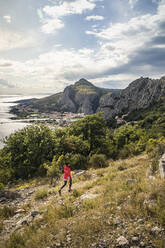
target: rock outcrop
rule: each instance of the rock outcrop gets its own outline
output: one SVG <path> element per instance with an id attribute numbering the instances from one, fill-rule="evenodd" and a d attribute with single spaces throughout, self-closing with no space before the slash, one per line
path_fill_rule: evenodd
<path id="1" fill-rule="evenodd" d="M 143 78 L 141 77 L 130 84 L 126 89 L 122 90 L 119 96 L 114 95 L 116 94 L 112 94 L 109 96 L 108 94 L 102 97 L 100 101 L 100 105 L 98 111 L 104 112 L 104 114 L 106 118 L 110 118 L 115 116 L 119 114 L 123 114 L 128 113 L 134 110 L 143 109 L 148 107 L 153 103 L 156 101 L 160 100 L 161 98 L 165 99 L 165 79 L 163 76 L 161 79 L 157 80 L 152 79 L 148 78 Z"/>
<path id="2" fill-rule="evenodd" d="M 165 152 L 159 161 L 159 167 L 161 179 L 162 177 L 164 180 L 165 176 Z"/>

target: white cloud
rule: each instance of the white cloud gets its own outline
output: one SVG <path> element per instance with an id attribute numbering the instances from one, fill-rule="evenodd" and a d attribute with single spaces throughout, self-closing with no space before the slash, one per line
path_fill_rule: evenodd
<path id="1" fill-rule="evenodd" d="M 17 48 L 23 48 L 30 47 L 36 45 L 36 41 L 37 43 L 35 36 L 33 32 L 30 32 L 30 31 L 25 34 L 20 33 L 12 31 L 9 31 L 1 29 L 0 32 L 0 51 L 5 51 Z"/>
<path id="2" fill-rule="evenodd" d="M 7 15 L 5 16 L 3 16 L 3 18 L 7 23 L 11 23 L 11 16 Z"/>
<path id="3" fill-rule="evenodd" d="M 54 35 L 56 31 L 64 27 L 64 23 L 59 19 L 53 19 L 49 20 L 47 19 L 43 22 L 46 24 L 43 24 L 42 29 L 43 32 L 49 34 L 54 33 Z"/>
<path id="4" fill-rule="evenodd" d="M 92 15 L 94 16 L 87 16 L 86 19 L 88 21 L 94 20 L 99 21 L 100 20 L 104 20 L 104 17 L 102 16 L 96 15 Z"/>
<path id="5" fill-rule="evenodd" d="M 64 23 L 62 19 L 65 16 L 76 14 L 81 14 L 87 11 L 92 10 L 95 8 L 96 4 L 94 2 L 96 1 L 86 0 L 75 0 L 77 1 L 73 1 L 61 2 L 61 1 L 57 3 L 53 6 L 46 6 L 43 8 L 43 12 L 45 15 L 45 17 L 43 21 L 42 31 L 46 33 L 54 33 L 58 30 L 64 27 Z"/>
<path id="6" fill-rule="evenodd" d="M 165 5 L 165 0 L 160 2 L 160 3 L 156 14 L 152 15 L 151 14 L 139 16 L 132 18 L 127 23 L 119 23 L 111 24 L 97 33 L 96 30 L 88 31 L 87 34 L 91 34 L 97 37 L 99 42 L 96 50 L 84 48 L 79 50 L 73 49 L 65 49 L 59 45 L 54 47 L 53 51 L 41 54 L 38 58 L 29 60 L 24 63 L 12 60 L 0 60 L 0 78 L 17 85 L 18 90 L 25 88 L 25 89 L 35 93 L 46 92 L 50 92 L 55 93 L 63 90 L 66 85 L 74 82 L 80 78 L 84 77 L 99 85 L 109 81 L 118 82 L 120 81 L 120 86 L 123 87 L 128 83 L 142 75 L 153 76 L 152 70 L 153 68 L 151 64 L 141 65 L 136 68 L 136 65 L 130 65 L 131 68 L 136 69 L 131 73 L 129 75 L 129 68 L 126 66 L 127 74 L 118 72 L 118 68 L 123 66 L 130 62 L 132 57 L 139 51 L 146 49 L 147 45 L 157 36 L 163 36 L 163 29 L 161 29 L 161 25 L 165 20 L 164 11 Z M 47 9 L 48 16 L 51 17 L 49 21 L 43 24 L 44 32 L 54 32 L 54 28 L 53 23 L 61 28 L 64 24 L 61 17 L 69 14 L 65 13 L 77 13 L 77 8 L 72 8 L 71 2 L 75 6 L 73 1 L 68 3 L 69 8 L 60 9 L 56 19 L 54 11 L 51 8 Z M 6 49 L 28 45 L 20 34 L 7 33 L 7 38 L 2 38 L 4 35 L 0 30 L 0 48 Z M 114 69 L 119 75 L 109 75 Z M 85 6 L 78 11 L 85 11 Z M 60 2 L 58 6 L 62 6 L 64 3 Z M 12 43 L 8 42 L 10 36 Z M 162 48 L 163 44 L 157 46 Z M 26 39 L 30 37 L 26 35 Z"/>
<path id="7" fill-rule="evenodd" d="M 37 9 L 37 13 L 40 19 L 43 19 L 44 18 L 43 13 L 41 9 Z"/>
<path id="8" fill-rule="evenodd" d="M 135 4 L 139 1 L 137 0 L 129 0 L 130 7 L 133 8 L 134 8 Z"/>
<path id="9" fill-rule="evenodd" d="M 162 24 L 165 20 L 165 0 L 162 0 L 158 7 L 157 13 L 153 15 L 152 14 L 148 14 L 132 18 L 125 23 L 116 23 L 114 24 L 110 23 L 108 27 L 101 30 L 97 32 L 96 30 L 86 31 L 86 34 L 95 36 L 100 39 L 100 54 L 111 54 L 111 61 L 116 61 L 116 59 L 119 64 L 123 58 L 123 64 L 129 62 L 132 56 L 136 51 L 147 48 L 148 44 L 153 38 L 164 34 L 164 30 L 161 26 L 161 22 Z"/>

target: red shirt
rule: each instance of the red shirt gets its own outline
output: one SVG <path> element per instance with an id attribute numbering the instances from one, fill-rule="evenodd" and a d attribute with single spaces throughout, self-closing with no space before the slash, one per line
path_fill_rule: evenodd
<path id="1" fill-rule="evenodd" d="M 71 171 L 70 167 L 69 167 L 65 165 L 64 168 L 64 179 L 68 179 L 68 177 L 71 178 Z"/>

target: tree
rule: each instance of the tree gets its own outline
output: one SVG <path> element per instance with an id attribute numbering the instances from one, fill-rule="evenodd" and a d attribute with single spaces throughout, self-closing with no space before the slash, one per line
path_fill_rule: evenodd
<path id="1" fill-rule="evenodd" d="M 31 176 L 36 172 L 40 165 L 47 161 L 51 161 L 53 157 L 54 153 L 54 148 L 55 144 L 53 139 L 52 132 L 49 128 L 43 125 L 38 126 L 29 126 L 10 135 L 5 141 L 5 147 L 3 148 L 3 152 L 4 156 L 10 157 L 10 162 L 8 159 L 8 167 L 13 169 L 15 178 L 27 178 Z"/>
<path id="2" fill-rule="evenodd" d="M 106 137 L 106 123 L 105 121 L 102 113 L 100 113 L 96 114 L 87 116 L 81 120 L 78 121 L 72 124 L 69 130 L 69 134 L 72 135 L 81 137 L 84 140 L 88 141 L 89 147 L 89 153 L 92 152 L 97 152 L 97 151 L 104 142 Z"/>

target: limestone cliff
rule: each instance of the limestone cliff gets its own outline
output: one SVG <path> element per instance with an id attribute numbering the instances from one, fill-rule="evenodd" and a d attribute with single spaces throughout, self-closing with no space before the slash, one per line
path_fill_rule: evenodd
<path id="1" fill-rule="evenodd" d="M 110 94 L 110 95 L 107 94 L 103 96 L 100 100 L 99 108 L 97 109 L 98 113 L 100 111 L 104 112 L 105 117 L 108 118 L 114 117 L 115 115 L 128 113 L 134 110 L 142 109 L 146 108 L 151 104 L 162 99 L 160 98 L 165 99 L 165 76 L 160 79 L 156 79 L 156 80 L 148 78 L 142 78 L 142 77 L 134 81 L 125 89 L 121 91 L 119 96 L 114 94 Z"/>

